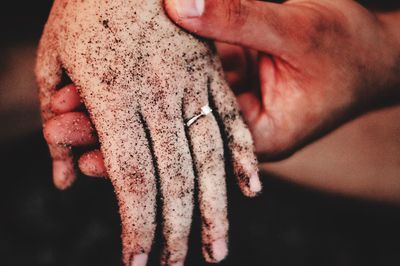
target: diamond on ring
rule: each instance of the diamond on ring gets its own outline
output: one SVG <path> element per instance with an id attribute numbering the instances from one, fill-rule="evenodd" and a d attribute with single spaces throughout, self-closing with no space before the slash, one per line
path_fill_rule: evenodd
<path id="1" fill-rule="evenodd" d="M 211 113 L 212 111 L 212 109 L 208 106 L 210 105 L 206 105 L 201 108 L 202 112 L 203 115 L 207 115 Z"/>
<path id="2" fill-rule="evenodd" d="M 200 114 L 193 117 L 186 122 L 186 126 L 188 127 L 190 126 L 200 118 L 200 117 L 205 116 L 206 116 L 212 112 L 212 109 L 208 106 L 210 105 L 206 105 L 202 107 L 201 108 L 201 112 Z"/>

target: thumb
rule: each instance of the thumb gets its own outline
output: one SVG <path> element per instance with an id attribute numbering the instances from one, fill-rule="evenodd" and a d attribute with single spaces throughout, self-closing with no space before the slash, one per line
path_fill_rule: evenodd
<path id="1" fill-rule="evenodd" d="M 296 42 L 301 36 L 299 32 L 299 28 L 306 24 L 306 8 L 295 5 L 278 4 L 260 1 L 240 0 L 165 0 L 165 8 L 169 16 L 180 26 L 198 35 L 224 42 L 236 44 L 274 55 L 291 54 L 296 52 Z"/>

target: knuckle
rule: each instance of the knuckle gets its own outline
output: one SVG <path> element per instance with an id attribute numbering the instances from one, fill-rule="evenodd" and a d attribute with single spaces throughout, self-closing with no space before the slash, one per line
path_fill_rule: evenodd
<path id="1" fill-rule="evenodd" d="M 54 119 L 54 118 L 49 120 L 44 124 L 43 129 L 43 135 L 47 143 L 51 145 L 52 144 L 58 144 L 59 140 L 59 135 L 60 135 L 57 129 L 57 123 Z"/>
<path id="2" fill-rule="evenodd" d="M 45 141 L 49 144 L 53 144 L 54 140 L 53 140 L 51 132 L 48 125 L 45 125 L 42 130 Z"/>

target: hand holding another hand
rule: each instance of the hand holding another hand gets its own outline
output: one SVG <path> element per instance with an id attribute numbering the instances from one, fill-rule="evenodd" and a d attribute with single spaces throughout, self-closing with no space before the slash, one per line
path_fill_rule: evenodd
<path id="1" fill-rule="evenodd" d="M 45 128 L 44 132 L 54 160 L 54 181 L 60 189 L 69 186 L 74 178 L 71 146 L 94 146 L 98 141 L 94 132 L 98 132 L 102 152 L 94 150 L 84 154 L 78 162 L 83 173 L 96 176 L 107 175 L 113 183 L 119 200 L 123 227 L 124 261 L 126 265 L 144 265 L 151 246 L 155 225 L 156 174 L 160 176 L 160 191 L 163 198 L 164 234 L 166 241 L 163 257 L 164 264 L 182 265 L 186 253 L 192 208 L 194 176 L 198 176 L 199 196 L 203 225 L 203 252 L 208 262 L 217 262 L 225 256 L 228 225 L 226 219 L 226 202 L 222 137 L 226 138 L 234 170 L 242 190 L 247 196 L 254 196 L 261 188 L 256 172 L 257 168 L 250 135 L 239 115 L 233 95 L 226 86 L 217 56 L 207 45 L 170 24 L 158 3 L 149 1 L 143 6 L 118 5 L 104 6 L 92 0 L 82 4 L 58 0 L 55 4 L 41 43 L 37 70 Z M 226 69 L 226 77 L 237 91 L 240 107 L 254 137 L 257 152 L 263 160 L 274 160 L 286 157 L 307 144 L 359 114 L 398 97 L 398 92 L 392 89 L 399 84 L 399 46 L 387 22 L 354 1 L 287 1 L 284 5 L 258 1 L 166 0 L 166 11 L 177 24 L 198 35 L 239 46 L 218 45 L 223 60 L 231 56 L 242 62 Z M 184 124 L 208 104 L 214 109 L 212 114 L 204 117 L 188 128 Z M 65 69 L 78 89 L 71 85 L 58 90 L 61 69 Z M 78 108 L 81 96 L 93 122 Z M 138 17 L 136 10 L 143 11 Z"/>
<path id="2" fill-rule="evenodd" d="M 261 159 L 274 160 L 286 157 L 310 142 L 332 130 L 357 115 L 381 104 L 386 104 L 395 97 L 398 101 L 399 92 L 392 89 L 399 83 L 399 47 L 397 37 L 378 16 L 363 7 L 355 1 L 343 0 L 337 1 L 293 0 L 280 5 L 263 1 L 228 1 L 196 0 L 189 1 L 165 0 L 167 13 L 177 24 L 190 31 L 201 36 L 246 47 L 258 51 L 258 63 L 247 61 L 248 69 L 240 70 L 241 75 L 239 102 L 245 119 L 248 123 Z M 247 50 L 239 57 L 246 59 L 250 58 Z"/>

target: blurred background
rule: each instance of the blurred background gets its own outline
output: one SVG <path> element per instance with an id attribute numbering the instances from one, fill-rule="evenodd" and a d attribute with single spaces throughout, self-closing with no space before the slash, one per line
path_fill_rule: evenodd
<path id="1" fill-rule="evenodd" d="M 374 265 L 400 265 L 400 110 L 399 105 L 368 114 L 348 124 L 285 161 L 262 166 L 264 193 L 256 199 L 247 199 L 241 196 L 232 178 L 228 178 L 230 222 L 230 256 L 221 265 L 283 265 L 335 265 L 339 266 Z M 0 203 L 0 265 L 8 266 L 17 265 L 53 265 L 62 266 L 121 265 L 120 256 L 121 250 L 119 217 L 112 187 L 108 181 L 79 176 L 77 183 L 69 190 L 62 192 L 53 187 L 51 177 L 51 162 L 41 132 L 36 85 L 33 73 L 36 47 L 52 1 L 43 0 L 39 1 L 10 1 L 2 4 L 0 20 L 0 164 L 1 168 Z M 196 212 L 187 265 L 206 265 L 201 257 L 198 217 Z M 157 265 L 159 247 L 157 244 L 149 265 Z M 386 6 L 395 5 L 395 1 L 379 1 Z"/>

